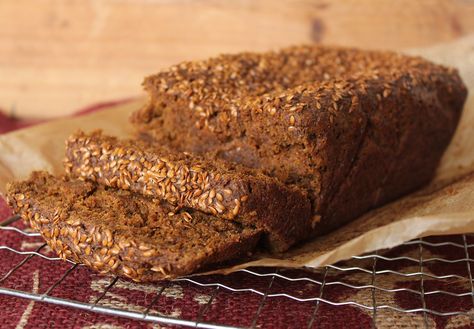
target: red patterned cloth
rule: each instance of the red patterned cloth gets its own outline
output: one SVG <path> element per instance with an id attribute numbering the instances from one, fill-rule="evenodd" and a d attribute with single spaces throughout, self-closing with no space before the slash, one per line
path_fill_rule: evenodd
<path id="1" fill-rule="evenodd" d="M 469 255 L 474 253 L 474 238 L 467 236 L 467 249 L 462 236 L 424 238 L 425 244 L 408 244 L 379 254 L 386 258 L 403 257 L 396 260 L 369 257 L 361 260 L 355 259 L 337 264 L 337 268 L 319 269 L 314 271 L 292 270 L 277 270 L 282 277 L 272 275 L 277 269 L 250 269 L 255 273 L 240 272 L 225 276 L 211 276 L 192 279 L 202 284 L 218 282 L 234 289 L 252 289 L 262 293 L 268 297 L 249 291 L 235 292 L 213 286 L 203 287 L 187 281 L 171 282 L 143 285 L 120 279 L 102 296 L 104 290 L 114 278 L 97 275 L 81 265 L 75 268 L 47 295 L 92 304 L 101 296 L 97 305 L 143 313 L 149 307 L 149 314 L 214 324 L 242 327 L 286 328 L 371 328 L 374 324 L 379 328 L 408 328 L 474 328 L 474 322 L 470 319 L 474 314 L 474 299 L 472 295 L 472 282 L 469 278 L 474 267 Z M 127 319 L 122 317 L 94 313 L 0 294 L 1 311 L 0 316 L 1 328 L 162 328 L 175 326 Z M 38 294 L 43 294 L 71 268 L 72 264 L 58 260 L 53 261 L 34 256 L 3 280 L 9 271 L 27 257 L 5 249 L 0 249 L 0 287 Z M 37 249 L 44 244 L 40 237 L 27 237 L 13 231 L 0 231 L 0 246 L 7 246 L 18 251 L 31 251 Z M 421 308 L 429 309 L 441 313 L 467 311 L 468 315 L 439 316 L 424 312 L 406 313 L 390 309 L 387 306 L 407 310 Z M 0 131 L 4 132 L 31 124 L 0 116 Z M 0 199 L 0 220 L 8 218 L 11 214 L 4 201 Z M 280 294 L 285 294 L 304 300 L 316 297 L 322 298 L 325 302 L 294 300 Z M 94 111 L 112 104 L 108 103 L 90 108 L 80 113 Z M 425 275 L 409 275 L 420 271 L 420 254 L 425 261 L 421 269 Z M 54 258 L 48 247 L 43 247 L 40 252 Z M 22 222 L 18 221 L 12 225 L 26 230 Z M 347 305 L 331 306 L 326 301 Z M 347 302 L 357 303 L 368 307 L 363 308 Z M 447 259 L 451 262 L 436 261 L 437 258 Z M 432 293 L 438 289 L 449 293 Z M 371 274 L 374 270 L 379 273 L 375 276 Z"/>

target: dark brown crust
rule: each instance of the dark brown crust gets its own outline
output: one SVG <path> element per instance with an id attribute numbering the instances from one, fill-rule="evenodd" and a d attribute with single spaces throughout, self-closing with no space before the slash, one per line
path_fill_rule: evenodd
<path id="1" fill-rule="evenodd" d="M 306 194 L 293 187 L 288 187 L 274 179 L 253 171 L 221 161 L 211 161 L 179 152 L 175 152 L 154 146 L 135 140 L 120 140 L 97 131 L 90 134 L 78 132 L 67 140 L 65 167 L 68 174 L 109 186 L 133 191 L 148 196 L 163 199 L 178 207 L 193 208 L 227 220 L 233 220 L 249 225 L 260 227 L 268 233 L 265 237 L 270 248 L 276 251 L 284 251 L 296 242 L 306 238 L 314 225 L 311 221 L 311 204 Z"/>
<path id="2" fill-rule="evenodd" d="M 182 211 L 170 217 L 167 212 L 173 208 L 169 205 L 124 191 L 114 190 L 107 190 L 93 183 L 54 177 L 44 172 L 34 172 L 28 181 L 13 183 L 8 188 L 8 200 L 14 211 L 40 233 L 49 245 L 61 258 L 84 264 L 102 273 L 111 273 L 129 278 L 135 281 L 153 281 L 172 278 L 192 273 L 207 265 L 214 264 L 248 255 L 256 247 L 260 234 L 257 229 L 242 228 L 237 224 L 197 212 L 192 214 Z M 103 203 L 113 203 L 104 213 Z M 138 212 L 147 214 L 139 216 Z M 158 234 L 153 230 L 161 230 Z"/>
<path id="3" fill-rule="evenodd" d="M 286 183 L 295 184 L 308 190 L 313 203 L 313 215 L 323 217 L 315 232 L 322 233 L 341 225 L 370 209 L 382 205 L 427 183 L 433 176 L 440 159 L 456 128 L 467 93 L 466 88 L 455 70 L 431 63 L 418 57 L 403 56 L 390 52 L 364 51 L 353 49 L 311 46 L 287 48 L 277 53 L 226 55 L 204 61 L 183 63 L 146 79 L 144 85 L 150 96 L 150 103 L 131 117 L 142 136 L 151 139 L 166 140 L 178 150 L 196 152 L 214 152 L 216 157 L 258 168 Z"/>

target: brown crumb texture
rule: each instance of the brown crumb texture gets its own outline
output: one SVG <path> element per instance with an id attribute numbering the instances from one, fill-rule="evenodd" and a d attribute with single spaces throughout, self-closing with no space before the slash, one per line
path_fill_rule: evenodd
<path id="1" fill-rule="evenodd" d="M 286 186 L 275 179 L 238 165 L 221 161 L 212 161 L 185 153 L 172 151 L 163 147 L 152 146 L 138 140 L 120 140 L 97 131 L 89 134 L 79 131 L 66 140 L 66 151 L 65 168 L 67 173 L 73 176 L 94 181 L 112 187 L 136 192 L 150 197 L 164 199 L 177 208 L 192 208 L 226 220 L 234 220 L 244 224 L 262 228 L 267 233 L 263 236 L 269 247 L 276 251 L 284 251 L 297 241 L 307 238 L 311 229 L 311 204 L 307 194 L 294 187 Z"/>
<path id="2" fill-rule="evenodd" d="M 111 273 L 129 278 L 135 281 L 154 281 L 190 274 L 208 265 L 246 256 L 253 251 L 259 239 L 260 231 L 231 221 L 224 221 L 198 211 L 186 210 L 174 212 L 174 208 L 165 202 L 151 199 L 123 190 L 112 189 L 89 182 L 62 177 L 54 177 L 45 172 L 34 172 L 29 180 L 10 184 L 8 188 L 8 201 L 16 212 L 35 229 L 39 231 L 48 244 L 61 258 L 84 264 L 101 273 Z"/>
<path id="3" fill-rule="evenodd" d="M 255 168 L 288 184 L 294 184 L 309 191 L 315 221 L 321 219 L 315 229 L 315 233 L 322 233 L 341 225 L 370 209 L 382 205 L 427 183 L 434 175 L 436 167 L 456 128 L 468 92 L 456 70 L 432 63 L 419 57 L 406 56 L 391 52 L 367 51 L 347 48 L 312 46 L 288 47 L 276 52 L 224 55 L 204 61 L 184 62 L 145 79 L 144 86 L 150 96 L 148 105 L 133 114 L 131 119 L 143 139 L 170 143 L 175 149 L 200 153 L 211 152 L 214 156 Z"/>

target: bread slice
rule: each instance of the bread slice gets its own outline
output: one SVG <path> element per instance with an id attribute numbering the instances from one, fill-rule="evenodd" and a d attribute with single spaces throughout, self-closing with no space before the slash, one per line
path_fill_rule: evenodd
<path id="1" fill-rule="evenodd" d="M 199 153 L 214 152 L 216 157 L 239 163 L 249 167 L 258 168 L 288 184 L 295 184 L 310 192 L 313 216 L 322 219 L 313 232 L 322 233 L 341 225 L 372 208 L 382 205 L 429 182 L 457 126 L 467 91 L 456 70 L 431 63 L 421 58 L 400 55 L 392 52 L 366 51 L 346 48 L 312 46 L 290 47 L 277 52 L 226 55 L 203 61 L 181 63 L 145 79 L 144 86 L 150 97 L 149 103 L 131 117 L 142 136 L 152 140 L 168 141 L 175 149 Z"/>
<path id="2" fill-rule="evenodd" d="M 15 211 L 34 228 L 39 231 L 48 244 L 60 257 L 84 264 L 102 273 L 111 273 L 129 278 L 135 281 L 153 281 L 190 274 L 206 266 L 248 255 L 252 252 L 259 239 L 260 231 L 254 228 L 244 227 L 232 221 L 224 221 L 198 211 L 186 210 L 174 212 L 174 208 L 165 202 L 148 198 L 123 190 L 117 190 L 66 177 L 54 177 L 45 172 L 33 172 L 29 180 L 11 184 L 8 188 L 8 201 Z"/>
<path id="3" fill-rule="evenodd" d="M 65 166 L 66 172 L 76 177 L 91 180 L 107 186 L 128 190 L 155 198 L 163 199 L 179 208 L 192 208 L 213 215 L 227 221 L 233 220 L 243 224 L 260 228 L 265 232 L 263 238 L 271 250 L 284 251 L 296 242 L 306 238 L 311 230 L 311 205 L 307 195 L 295 187 L 286 186 L 275 179 L 237 165 L 220 161 L 211 161 L 184 153 L 174 151 L 135 140 L 120 140 L 114 137 L 104 135 L 99 131 L 88 134 L 79 131 L 67 140 Z"/>

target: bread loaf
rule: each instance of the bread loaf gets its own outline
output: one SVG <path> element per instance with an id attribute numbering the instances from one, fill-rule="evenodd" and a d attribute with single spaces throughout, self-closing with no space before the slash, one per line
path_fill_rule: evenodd
<path id="1" fill-rule="evenodd" d="M 421 58 L 405 56 L 390 52 L 368 51 L 346 48 L 310 46 L 288 48 L 277 52 L 225 55 L 203 61 L 181 63 L 145 79 L 144 86 L 149 95 L 149 103 L 130 118 L 143 138 L 169 143 L 176 149 L 204 154 L 210 152 L 217 157 L 255 168 L 288 184 L 294 184 L 309 192 L 314 220 L 321 219 L 313 233 L 320 234 L 339 226 L 373 208 L 388 202 L 420 187 L 431 180 L 442 155 L 455 131 L 467 93 L 466 89 L 457 72 L 453 69 L 434 64 Z"/>

